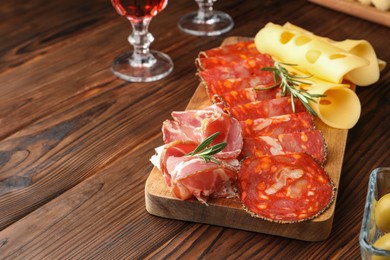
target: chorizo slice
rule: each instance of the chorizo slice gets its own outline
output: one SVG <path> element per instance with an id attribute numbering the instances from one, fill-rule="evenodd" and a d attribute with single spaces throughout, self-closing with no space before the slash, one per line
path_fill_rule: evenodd
<path id="1" fill-rule="evenodd" d="M 229 93 L 233 91 L 238 91 L 247 89 L 258 88 L 268 88 L 274 84 L 274 80 L 272 76 L 267 75 L 267 77 L 256 76 L 244 78 L 235 78 L 223 80 L 214 79 L 213 75 L 207 75 L 205 79 L 200 83 L 205 87 L 209 97 L 211 101 L 215 95 L 222 95 L 226 93 Z M 260 89 L 259 92 L 263 92 Z M 259 93 L 258 95 L 263 95 Z M 265 91 L 267 90 L 262 90 Z"/>
<path id="2" fill-rule="evenodd" d="M 250 137 L 263 136 L 278 136 L 279 134 L 288 133 L 301 132 L 314 129 L 314 122 L 313 117 L 310 113 L 306 112 L 301 112 L 299 113 L 295 113 L 265 118 L 249 119 L 240 122 L 242 129 L 242 133 L 244 138 Z"/>
<path id="3" fill-rule="evenodd" d="M 238 66 L 242 64 L 250 64 L 250 62 L 255 62 L 264 67 L 273 67 L 273 61 L 271 57 L 267 54 L 259 54 L 237 53 L 233 53 L 223 56 L 202 58 L 198 58 L 195 60 L 195 64 L 198 70 L 202 71 L 222 66 L 225 67 L 233 67 Z"/>
<path id="4" fill-rule="evenodd" d="M 238 105 L 262 100 L 279 98 L 282 96 L 282 92 L 281 88 L 273 88 L 259 91 L 252 88 L 247 88 L 240 90 L 236 90 L 218 95 L 214 95 L 212 102 L 223 102 L 226 106 L 231 107 Z"/>
<path id="5" fill-rule="evenodd" d="M 327 147 L 322 132 L 318 130 L 311 130 L 309 131 L 299 132 L 280 134 L 276 137 L 268 136 L 262 136 L 246 138 L 245 137 L 242 152 L 243 155 L 248 157 L 253 156 L 267 156 L 300 153 L 307 153 L 322 164 L 325 162 L 327 153 Z"/>
<path id="6" fill-rule="evenodd" d="M 229 113 L 240 121 L 243 121 L 248 119 L 252 119 L 268 117 L 276 116 L 294 113 L 291 104 L 291 98 L 286 96 L 279 98 L 267 100 L 262 100 L 239 105 L 229 108 L 228 109 Z M 294 99 L 295 108 L 295 112 L 302 112 L 306 111 L 306 110 L 302 103 L 298 99 Z"/>
<path id="7" fill-rule="evenodd" d="M 306 154 L 291 154 L 286 155 L 255 157 L 248 158 L 243 161 L 238 176 L 238 192 L 244 208 L 253 216 L 273 222 L 284 223 L 291 223 L 300 222 L 314 218 L 320 215 L 330 206 L 334 199 L 335 195 L 335 185 L 322 167 L 310 156 Z"/>
<path id="8" fill-rule="evenodd" d="M 251 57 L 247 59 L 237 63 L 233 66 L 219 66 L 209 69 L 201 71 L 198 73 L 201 79 L 206 80 L 210 78 L 217 80 L 223 80 L 235 78 L 245 78 L 255 76 L 259 76 L 266 79 L 270 78 L 273 79 L 273 73 L 270 71 L 261 70 L 265 67 L 273 67 L 273 61 L 270 59 L 266 59 L 262 56 L 263 57 Z"/>
<path id="9" fill-rule="evenodd" d="M 200 58 L 221 56 L 230 55 L 233 53 L 242 54 L 258 54 L 259 52 L 256 48 L 256 47 L 253 40 L 249 40 L 247 41 L 241 41 L 237 43 L 231 44 L 226 45 L 214 48 L 204 51 L 200 52 L 199 55 Z"/>

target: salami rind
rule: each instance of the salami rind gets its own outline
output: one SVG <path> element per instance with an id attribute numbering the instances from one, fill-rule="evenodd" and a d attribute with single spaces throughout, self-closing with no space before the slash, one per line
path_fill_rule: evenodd
<path id="1" fill-rule="evenodd" d="M 310 131 L 280 134 L 276 137 L 264 136 L 245 138 L 242 153 L 243 155 L 248 157 L 253 156 L 259 157 L 260 156 L 268 156 L 299 153 L 307 153 L 323 165 L 326 159 L 327 150 L 325 141 L 321 131 L 317 130 L 312 130 Z"/>
<path id="2" fill-rule="evenodd" d="M 294 113 L 291 104 L 291 97 L 281 97 L 281 98 L 266 100 L 262 100 L 235 106 L 228 109 L 229 113 L 240 121 L 243 121 L 248 119 L 252 119 L 268 117 L 276 116 Z M 294 98 L 295 108 L 295 112 L 302 112 L 306 111 L 306 110 L 302 103 L 298 100 Z"/>
<path id="3" fill-rule="evenodd" d="M 300 113 L 295 113 L 265 118 L 249 119 L 240 122 L 242 129 L 242 133 L 244 138 L 260 136 L 272 136 L 274 137 L 284 133 L 290 133 L 306 131 L 314 129 L 314 122 L 313 117 L 310 113 L 306 112 L 302 112 Z"/>
<path id="4" fill-rule="evenodd" d="M 247 158 L 243 161 L 238 175 L 238 192 L 244 208 L 253 216 L 273 222 L 284 223 L 294 223 L 312 219 L 320 215 L 330 206 L 334 199 L 335 193 L 335 185 L 320 165 L 310 156 L 306 154 L 293 154 L 289 155 L 254 157 Z"/>

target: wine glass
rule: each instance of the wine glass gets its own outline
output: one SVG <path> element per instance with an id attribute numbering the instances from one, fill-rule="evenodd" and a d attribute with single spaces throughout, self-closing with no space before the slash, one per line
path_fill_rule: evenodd
<path id="1" fill-rule="evenodd" d="M 178 25 L 179 29 L 189 34 L 199 36 L 213 36 L 220 35 L 227 32 L 233 28 L 234 24 L 233 19 L 227 14 L 223 12 L 213 10 L 213 5 L 216 0 L 195 0 L 199 6 L 197 11 L 189 13 L 185 15 L 179 20 Z"/>
<path id="2" fill-rule="evenodd" d="M 150 44 L 152 43 L 154 39 L 151 33 L 147 32 L 151 19 L 166 7 L 168 0 L 111 0 L 112 5 L 114 6 L 119 15 L 124 16 L 130 21 L 133 30 L 131 35 L 128 38 L 129 43 L 133 46 L 133 51 L 122 54 L 115 58 L 112 64 L 112 72 L 118 77 L 124 80 L 134 82 L 146 82 L 158 80 L 168 75 L 173 70 L 173 63 L 169 56 L 163 53 L 149 49 Z"/>

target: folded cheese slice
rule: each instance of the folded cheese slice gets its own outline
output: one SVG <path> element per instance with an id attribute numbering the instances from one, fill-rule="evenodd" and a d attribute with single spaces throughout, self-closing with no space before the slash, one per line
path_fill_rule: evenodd
<path id="1" fill-rule="evenodd" d="M 348 40 L 337 42 L 324 37 L 317 36 L 312 33 L 294 25 L 287 23 L 283 26 L 271 23 L 268 23 L 265 27 L 258 32 L 255 38 L 255 43 L 258 50 L 263 53 L 268 53 L 276 59 L 283 62 L 297 64 L 304 73 L 309 73 L 321 79 L 335 83 L 341 83 L 345 78 L 358 86 L 365 86 L 375 83 L 379 78 L 379 71 L 378 60 L 374 50 L 368 42 L 363 40 Z"/>
<path id="2" fill-rule="evenodd" d="M 325 37 L 318 36 L 309 31 L 287 22 L 283 26 L 283 28 L 321 39 L 321 40 L 359 57 L 361 57 L 368 61 L 367 65 L 356 69 L 349 72 L 345 77 L 350 81 L 359 86 L 367 86 L 372 84 L 379 80 L 380 72 L 386 66 L 386 62 L 377 58 L 375 51 L 371 44 L 365 40 L 354 40 L 348 39 L 341 41 L 335 41 Z"/>
<path id="3" fill-rule="evenodd" d="M 351 129 L 359 120 L 361 112 L 361 103 L 356 93 L 351 89 L 349 84 L 337 83 L 333 83 L 319 79 L 315 77 L 311 77 L 304 80 L 307 84 L 301 84 L 299 88 L 303 89 L 312 94 L 320 94 L 325 95 L 325 97 L 321 97 L 316 100 L 316 102 L 309 101 L 309 105 L 316 113 L 320 120 L 329 126 L 340 129 Z M 291 67 L 286 67 L 292 74 L 299 74 L 299 71 Z"/>

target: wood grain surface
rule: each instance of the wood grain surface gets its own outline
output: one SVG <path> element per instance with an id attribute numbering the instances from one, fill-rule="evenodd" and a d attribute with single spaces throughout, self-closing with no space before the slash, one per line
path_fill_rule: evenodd
<path id="1" fill-rule="evenodd" d="M 157 216 L 182 220 L 216 225 L 281 236 L 307 241 L 320 241 L 326 239 L 330 234 L 332 226 L 336 202 L 336 199 L 324 213 L 312 220 L 300 223 L 286 224 L 273 223 L 253 217 L 244 210 L 238 198 L 232 199 L 210 199 L 207 206 L 193 200 L 182 201 L 177 199 L 165 182 L 160 171 L 155 167 L 150 174 L 145 185 L 145 198 L 146 208 L 149 213 Z M 336 198 L 337 198 L 338 187 L 342 169 L 343 160 L 347 138 L 348 130 L 335 129 L 324 124 L 317 118 L 315 118 L 315 127 L 322 132 L 327 144 L 327 160 L 325 164 L 325 170 L 329 175 L 336 187 Z M 199 109 L 212 104 L 209 100 L 208 95 L 204 86 L 201 83 L 196 90 L 186 109 Z M 232 36 L 223 40 L 222 45 L 232 44 L 242 41 L 249 40 L 242 37 L 236 37 Z"/>
<path id="2" fill-rule="evenodd" d="M 374 22 L 385 26 L 390 27 L 390 11 L 385 11 L 377 9 L 374 5 L 365 5 L 356 0 L 309 0 L 309 1 L 341 12 Z"/>
<path id="3" fill-rule="evenodd" d="M 372 86 L 356 89 L 362 104 L 362 115 L 357 125 L 349 131 L 339 184 L 339 190 L 330 237 L 320 242 L 306 242 L 288 238 L 229 228 L 162 218 L 150 215 L 145 209 L 144 190 L 146 180 L 152 169 L 149 159 L 154 148 L 162 144 L 161 124 L 175 110 L 185 110 L 199 83 L 194 63 L 194 59 L 200 51 L 219 46 L 226 37 L 238 35 L 252 37 L 269 21 L 282 24 L 288 21 L 321 35 L 337 40 L 348 38 L 365 39 L 371 42 L 380 58 L 390 62 L 390 52 L 388 42 L 389 28 L 322 7 L 303 0 L 292 1 L 274 0 L 243 0 L 217 1 L 215 8 L 229 13 L 235 21 L 235 29 L 220 37 L 196 37 L 180 32 L 176 25 L 181 16 L 197 8 L 194 0 L 170 1 L 165 9 L 152 20 L 150 30 L 155 39 L 151 47 L 169 54 L 175 63 L 174 71 L 167 77 L 157 82 L 145 83 L 128 83 L 117 78 L 110 72 L 110 65 L 115 56 L 131 48 L 126 40 L 132 29 L 126 19 L 117 15 L 109 0 L 78 1 L 74 0 L 42 1 L 2 0 L 0 6 L 0 259 L 177 259 L 197 258 L 204 259 L 248 258 L 275 259 L 286 258 L 299 259 L 358 259 L 360 255 L 358 239 L 369 173 L 378 166 L 390 166 L 389 151 L 389 68 L 382 72 L 380 81 Z"/>

